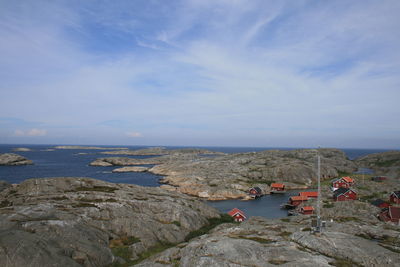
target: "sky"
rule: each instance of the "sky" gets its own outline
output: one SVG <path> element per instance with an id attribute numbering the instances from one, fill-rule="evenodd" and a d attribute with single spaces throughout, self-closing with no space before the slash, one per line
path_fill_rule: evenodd
<path id="1" fill-rule="evenodd" d="M 66 144 L 206 146 L 296 147 L 377 148 L 400 148 L 400 4 L 399 0 L 334 0 L 330 1 L 314 0 L 115 0 L 111 1 L 99 0 L 47 0 L 0 0 L 0 144 Z"/>

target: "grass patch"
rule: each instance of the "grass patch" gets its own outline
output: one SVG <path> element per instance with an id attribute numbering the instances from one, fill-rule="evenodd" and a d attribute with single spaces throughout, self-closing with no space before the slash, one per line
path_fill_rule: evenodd
<path id="1" fill-rule="evenodd" d="M 93 187 L 78 187 L 74 190 L 77 191 L 90 191 L 103 192 L 112 193 L 117 190 L 118 190 L 118 188 L 105 186 L 95 186 Z"/>
<path id="2" fill-rule="evenodd" d="M 53 200 L 66 200 L 70 199 L 65 196 L 60 196 L 62 197 L 55 197 L 51 199 Z"/>
<path id="3" fill-rule="evenodd" d="M 289 236 L 293 233 L 286 231 L 282 231 L 284 232 L 279 233 L 279 236 L 284 237 L 284 238 Z"/>
<path id="4" fill-rule="evenodd" d="M 272 183 L 276 183 L 275 182 L 274 180 L 263 180 L 257 179 L 259 180 L 252 180 L 251 182 L 254 184 L 267 184 L 269 187 Z"/>
<path id="5" fill-rule="evenodd" d="M 268 261 L 270 264 L 277 265 L 281 265 L 287 263 L 288 261 L 276 259 L 272 259 Z"/>
<path id="6" fill-rule="evenodd" d="M 330 263 L 329 264 L 333 266 L 340 267 L 348 267 L 359 266 L 361 265 L 354 263 L 356 262 L 350 261 L 352 260 L 342 259 L 336 258 L 334 262 Z"/>
<path id="7" fill-rule="evenodd" d="M 303 228 L 302 231 L 311 231 L 311 228 L 309 227 L 305 227 L 307 228 Z"/>
<path id="8" fill-rule="evenodd" d="M 0 204 L 0 208 L 2 208 L 12 206 L 13 203 L 7 200 L 3 200 Z"/>
<path id="9" fill-rule="evenodd" d="M 355 217 L 340 217 L 336 218 L 336 221 L 341 222 L 350 222 L 348 221 L 360 222 L 361 220 L 359 218 Z"/>
<path id="10" fill-rule="evenodd" d="M 334 207 L 334 203 L 324 203 L 323 206 L 323 208 L 333 208 Z"/>
<path id="11" fill-rule="evenodd" d="M 343 177 L 350 176 L 353 174 L 351 173 L 340 171 L 338 171 L 338 177 Z"/>
<path id="12" fill-rule="evenodd" d="M 281 218 L 280 220 L 283 222 L 290 222 L 290 219 L 288 218 Z"/>
<path id="13" fill-rule="evenodd" d="M 75 204 L 72 206 L 76 208 L 81 207 L 97 207 L 96 205 L 89 203 L 82 202 L 80 203 Z"/>
<path id="14" fill-rule="evenodd" d="M 161 243 L 159 244 L 154 246 L 150 248 L 146 251 L 139 255 L 139 258 L 133 261 L 132 260 L 130 265 L 128 265 L 128 266 L 137 264 L 146 259 L 165 250 L 175 246 L 175 244 L 167 243 Z"/>
<path id="15" fill-rule="evenodd" d="M 110 241 L 110 248 L 115 248 L 119 247 L 128 246 L 132 245 L 132 244 L 140 242 L 140 239 L 133 236 L 124 236 L 119 239 L 114 239 Z"/>
<path id="16" fill-rule="evenodd" d="M 234 223 L 234 219 L 230 216 L 227 214 L 221 214 L 221 217 L 219 218 L 212 218 L 208 220 L 208 224 L 204 226 L 197 230 L 191 232 L 186 236 L 185 240 L 186 242 L 196 237 L 206 234 L 211 230 L 220 224 L 225 223 Z"/>
<path id="17" fill-rule="evenodd" d="M 271 239 L 267 239 L 258 237 L 252 237 L 242 236 L 238 236 L 238 238 L 243 239 L 245 239 L 255 241 L 262 244 L 267 244 L 275 242 L 277 242 Z"/>
<path id="18" fill-rule="evenodd" d="M 178 221 L 173 221 L 172 224 L 174 224 L 178 226 L 179 228 L 181 225 L 182 224 Z"/>
<path id="19" fill-rule="evenodd" d="M 399 160 L 395 159 L 393 160 L 387 160 L 385 161 L 379 160 L 375 162 L 375 165 L 379 167 L 388 167 L 395 166 L 399 165 Z"/>

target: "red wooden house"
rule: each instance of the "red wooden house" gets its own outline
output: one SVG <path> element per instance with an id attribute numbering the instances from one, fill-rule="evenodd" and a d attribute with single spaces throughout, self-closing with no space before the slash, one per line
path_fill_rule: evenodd
<path id="1" fill-rule="evenodd" d="M 339 188 L 334 192 L 333 199 L 336 201 L 356 200 L 357 198 L 357 194 L 353 189 L 349 188 Z"/>
<path id="2" fill-rule="evenodd" d="M 312 215 L 314 212 L 314 208 L 311 206 L 305 206 L 300 209 L 300 213 L 304 215 Z"/>
<path id="3" fill-rule="evenodd" d="M 395 191 L 391 193 L 390 198 L 390 202 L 398 204 L 400 204 L 400 191 Z"/>
<path id="4" fill-rule="evenodd" d="M 305 196 L 309 198 L 317 198 L 318 196 L 318 192 L 314 192 L 312 191 L 310 192 L 299 192 L 299 196 Z"/>
<path id="5" fill-rule="evenodd" d="M 246 217 L 243 211 L 240 210 L 236 208 L 235 208 L 228 212 L 228 214 L 232 217 L 233 217 L 236 222 L 241 222 L 245 220 L 246 218 Z"/>
<path id="6" fill-rule="evenodd" d="M 254 187 L 249 190 L 249 195 L 254 198 L 257 198 L 262 196 L 262 192 L 261 188 L 257 187 Z"/>
<path id="7" fill-rule="evenodd" d="M 341 177 L 343 178 L 339 178 L 332 181 L 332 187 L 335 188 L 349 188 L 354 184 L 354 180 L 350 177 Z"/>
<path id="8" fill-rule="evenodd" d="M 400 224 L 400 207 L 395 207 L 391 206 L 387 209 L 386 209 L 379 214 L 379 218 L 383 221 L 389 221 Z"/>
<path id="9" fill-rule="evenodd" d="M 281 183 L 272 183 L 271 186 L 271 193 L 281 193 L 285 192 L 285 185 Z"/>
<path id="10" fill-rule="evenodd" d="M 373 201 L 372 200 L 371 204 L 377 207 L 382 208 L 387 208 L 391 205 L 388 202 L 384 201 L 381 199 L 377 199 Z"/>

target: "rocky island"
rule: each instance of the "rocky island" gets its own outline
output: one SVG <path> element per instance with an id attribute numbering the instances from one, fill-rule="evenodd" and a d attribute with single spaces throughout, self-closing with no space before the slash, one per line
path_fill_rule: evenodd
<path id="1" fill-rule="evenodd" d="M 161 182 L 165 184 L 164 188 L 211 200 L 217 200 L 241 198 L 246 198 L 248 189 L 254 186 L 262 188 L 264 192 L 268 193 L 270 184 L 274 182 L 284 182 L 288 189 L 298 189 L 310 187 L 315 181 L 315 162 L 317 150 L 311 149 L 302 149 L 286 151 L 275 150 L 256 152 L 233 154 L 218 154 L 212 157 L 201 156 L 210 152 L 206 151 L 186 153 L 179 151 L 170 152 L 163 156 L 139 159 L 124 157 L 116 157 L 100 158 L 89 164 L 93 166 L 124 166 L 150 164 L 156 165 L 147 171 L 164 176 Z M 321 172 L 323 177 L 327 179 L 337 177 L 339 173 L 350 173 L 358 169 L 356 164 L 347 158 L 344 152 L 337 149 L 318 149 L 323 163 Z"/>
<path id="2" fill-rule="evenodd" d="M 17 154 L 11 153 L 2 153 L 4 154 L 0 154 L 0 165 L 16 166 L 17 165 L 30 165 L 34 163 L 30 160 L 24 157 Z"/>

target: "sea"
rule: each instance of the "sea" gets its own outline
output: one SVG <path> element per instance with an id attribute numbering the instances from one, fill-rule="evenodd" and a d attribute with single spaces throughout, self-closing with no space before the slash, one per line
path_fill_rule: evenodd
<path id="1" fill-rule="evenodd" d="M 0 144 L 0 153 L 15 153 L 23 156 L 33 161 L 35 165 L 15 166 L 0 166 L 0 179 L 12 183 L 20 183 L 27 179 L 34 178 L 65 177 L 88 177 L 114 183 L 122 183 L 133 184 L 152 187 L 159 186 L 159 180 L 163 177 L 146 172 L 112 173 L 113 167 L 89 166 L 89 163 L 101 157 L 113 156 L 101 154 L 99 152 L 110 151 L 111 146 L 97 146 L 105 149 L 55 149 L 56 145 L 20 145 Z M 207 203 L 224 213 L 235 207 L 241 209 L 248 216 L 262 216 L 268 218 L 281 218 L 287 216 L 287 212 L 281 209 L 280 205 L 285 202 L 292 195 L 296 195 L 299 191 L 288 191 L 287 193 L 275 195 L 267 195 L 261 198 L 250 201 L 233 200 L 217 201 L 207 201 Z M 232 153 L 255 152 L 274 149 L 285 150 L 292 150 L 297 148 L 261 147 L 193 147 L 232 154 Z M 388 151 L 383 149 L 340 149 L 344 151 L 349 159 L 353 159 L 373 153 Z M 122 146 L 133 150 L 147 148 L 146 146 Z M 19 148 L 28 148 L 32 151 L 21 152 L 23 151 L 13 152 Z M 154 156 L 126 156 L 140 159 Z M 177 149 L 186 147 L 167 147 L 167 149 Z M 364 172 L 368 172 L 368 170 L 358 170 Z"/>

